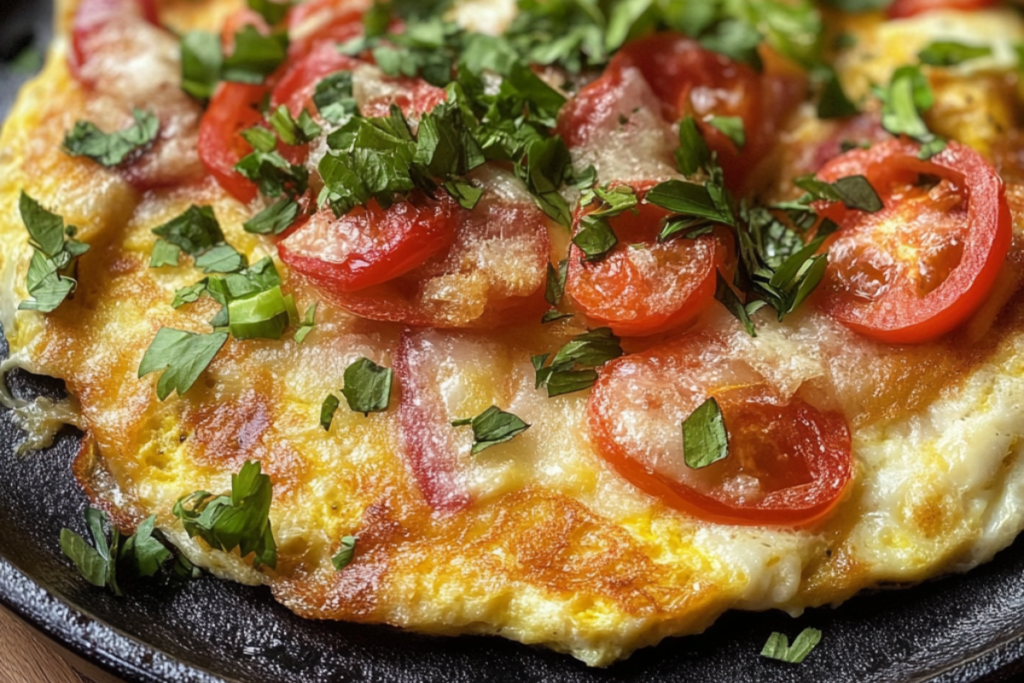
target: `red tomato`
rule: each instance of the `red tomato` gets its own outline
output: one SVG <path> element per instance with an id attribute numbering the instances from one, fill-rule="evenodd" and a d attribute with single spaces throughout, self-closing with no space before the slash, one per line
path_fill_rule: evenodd
<path id="1" fill-rule="evenodd" d="M 224 82 L 213 98 L 200 123 L 199 142 L 199 155 L 204 165 L 222 187 L 240 201 L 247 203 L 256 197 L 258 191 L 257 186 L 234 170 L 234 166 L 253 150 L 240 133 L 264 120 L 258 108 L 268 90 L 266 86 Z"/>
<path id="2" fill-rule="evenodd" d="M 621 358 L 605 366 L 588 402 L 588 427 L 601 456 L 627 481 L 671 507 L 712 523 L 762 526 L 806 526 L 821 520 L 836 507 L 853 476 L 849 427 L 840 413 L 817 409 L 798 395 L 782 399 L 750 365 L 731 357 L 724 343 L 708 334 L 687 336 L 666 346 Z M 710 396 L 720 405 L 729 439 L 729 456 L 703 468 L 693 470 L 685 463 L 680 424 Z"/>
<path id="3" fill-rule="evenodd" d="M 312 100 L 317 84 L 326 76 L 339 71 L 352 71 L 362 62 L 353 58 L 340 54 L 333 44 L 324 42 L 311 49 L 308 55 L 290 64 L 272 92 L 271 101 L 274 106 L 285 104 L 294 117 L 298 117 L 304 108 L 314 115 L 318 112 Z"/>
<path id="4" fill-rule="evenodd" d="M 522 201 L 500 196 L 496 184 L 502 181 L 493 179 L 474 211 L 464 210 L 442 191 L 434 201 L 418 193 L 383 210 L 373 202 L 338 219 L 326 208 L 277 245 L 282 259 L 298 273 L 312 282 L 324 298 L 362 317 L 421 326 L 446 327 L 489 327 L 527 317 L 540 317 L 545 307 L 543 292 L 550 249 L 545 216 L 527 199 Z"/>
<path id="5" fill-rule="evenodd" d="M 343 292 L 352 292 L 389 281 L 423 264 L 426 260 L 450 246 L 455 236 L 457 204 L 442 192 L 440 201 L 432 200 L 417 191 L 406 201 L 397 202 L 384 211 L 374 199 L 364 207 L 357 207 L 339 219 L 328 206 L 312 217 L 307 226 L 279 244 L 280 255 L 288 265 L 319 285 Z"/>
<path id="6" fill-rule="evenodd" d="M 359 36 L 363 33 L 362 16 L 370 3 L 361 0 L 309 0 L 298 4 L 291 9 L 288 15 L 287 23 L 290 40 L 289 54 L 292 59 L 304 56 L 322 42 L 333 44 L 343 43 Z"/>
<path id="7" fill-rule="evenodd" d="M 936 10 L 955 10 L 970 11 L 988 8 L 997 5 L 999 0 L 896 0 L 888 7 L 887 14 L 890 18 L 905 18 Z"/>
<path id="8" fill-rule="evenodd" d="M 72 49 L 70 63 L 72 71 L 77 76 L 81 67 L 90 56 L 89 39 L 92 35 L 113 21 L 117 21 L 133 16 L 139 16 L 154 25 L 160 25 L 154 0 L 83 0 L 78 3 L 72 23 Z"/>
<path id="9" fill-rule="evenodd" d="M 844 176 L 865 175 L 884 202 L 884 208 L 875 214 L 847 209 L 839 203 L 820 207 L 819 211 L 841 225 L 829 248 L 829 264 L 821 288 L 820 306 L 839 322 L 863 334 L 889 343 L 917 343 L 932 340 L 952 330 L 977 310 L 986 299 L 1006 259 L 1012 237 L 1012 221 L 1002 182 L 994 169 L 976 151 L 952 141 L 944 151 L 927 161 L 918 160 L 918 146 L 905 140 L 891 140 L 866 149 L 853 150 L 829 162 L 817 175 L 830 183 Z"/>
<path id="10" fill-rule="evenodd" d="M 633 67 L 639 69 L 663 104 L 663 114 L 667 120 L 676 121 L 689 114 L 694 116 L 709 147 L 717 153 L 727 181 L 733 189 L 743 188 L 753 169 L 773 148 L 777 132 L 785 117 L 802 101 L 805 84 L 804 77 L 772 54 L 766 53 L 764 74 L 760 75 L 747 65 L 738 63 L 723 55 L 706 49 L 693 40 L 672 32 L 662 32 L 627 44 L 609 63 L 608 72 Z M 742 150 L 723 132 L 708 123 L 712 116 L 739 117 L 743 121 L 746 140 Z"/>
<path id="11" fill-rule="evenodd" d="M 681 326 L 695 318 L 714 300 L 717 270 L 728 256 L 722 241 L 732 240 L 725 232 L 691 239 L 673 239 L 658 244 L 657 237 L 669 212 L 657 206 L 641 203 L 637 212 L 627 211 L 608 220 L 619 240 L 614 249 L 600 261 L 587 262 L 582 251 L 573 244 L 570 253 L 565 290 L 587 316 L 609 326 L 620 336 L 645 336 Z M 580 213 L 575 221 L 577 231 L 585 213 Z"/>

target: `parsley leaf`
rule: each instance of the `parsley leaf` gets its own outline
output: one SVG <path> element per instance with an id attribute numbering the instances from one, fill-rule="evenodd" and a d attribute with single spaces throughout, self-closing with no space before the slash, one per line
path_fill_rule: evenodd
<path id="1" fill-rule="evenodd" d="M 333 394 L 329 394 L 324 400 L 321 407 L 320 420 L 320 424 L 325 430 L 329 431 L 335 414 L 340 405 L 340 400 Z"/>
<path id="2" fill-rule="evenodd" d="M 495 406 L 492 406 L 476 417 L 453 421 L 452 426 L 472 426 L 474 434 L 474 444 L 471 451 L 471 455 L 477 455 L 481 452 L 491 447 L 510 440 L 528 429 L 531 426 L 513 414 L 501 410 Z"/>
<path id="3" fill-rule="evenodd" d="M 234 35 L 234 51 L 223 60 L 220 78 L 224 80 L 252 84 L 262 84 L 265 78 L 284 62 L 288 45 L 287 33 L 277 32 L 264 36 L 253 25 L 247 24 Z"/>
<path id="4" fill-rule="evenodd" d="M 927 159 L 945 149 L 945 141 L 929 131 L 921 115 L 931 107 L 934 101 L 934 96 L 926 77 L 917 66 L 903 66 L 895 71 L 887 88 L 875 91 L 883 103 L 882 110 L 882 127 L 894 135 L 905 135 L 921 143 L 920 158 Z"/>
<path id="5" fill-rule="evenodd" d="M 304 317 L 294 335 L 294 339 L 297 344 L 302 344 L 305 339 L 313 329 L 315 325 L 315 314 L 319 303 L 315 302 L 307 308 Z"/>
<path id="6" fill-rule="evenodd" d="M 358 113 L 358 106 L 353 94 L 351 72 L 341 70 L 324 78 L 317 83 L 312 99 L 320 114 L 325 120 L 333 124 L 339 124 Z"/>
<path id="7" fill-rule="evenodd" d="M 854 175 L 841 178 L 833 183 L 829 183 L 818 179 L 811 174 L 794 179 L 794 184 L 808 192 L 810 196 L 800 199 L 801 203 L 807 203 L 811 200 L 839 201 L 849 208 L 874 213 L 884 208 L 884 204 L 865 176 L 861 175 Z"/>
<path id="8" fill-rule="evenodd" d="M 934 41 L 924 48 L 917 56 L 922 63 L 934 66 L 954 66 L 969 60 L 989 56 L 993 53 L 991 47 L 980 45 L 969 45 L 953 41 Z"/>
<path id="9" fill-rule="evenodd" d="M 135 108 L 133 111 L 134 123 L 126 129 L 106 134 L 89 121 L 78 121 L 63 140 L 63 151 L 72 156 L 85 156 L 107 167 L 117 166 L 138 158 L 156 139 L 159 126 L 159 121 L 155 114 Z"/>
<path id="10" fill-rule="evenodd" d="M 858 107 L 850 101 L 834 68 L 830 67 L 824 67 L 818 71 L 821 82 L 820 93 L 817 108 L 818 118 L 824 119 L 844 118 L 858 114 Z"/>
<path id="11" fill-rule="evenodd" d="M 794 664 L 800 664 L 820 642 L 822 635 L 820 630 L 812 628 L 806 628 L 796 637 L 791 647 L 787 637 L 783 634 L 773 631 L 760 654 L 764 657 Z"/>
<path id="12" fill-rule="evenodd" d="M 214 246 L 224 242 L 224 235 L 214 214 L 212 207 L 191 205 L 185 212 L 168 222 L 152 230 L 153 233 L 181 249 L 190 255 L 195 256 Z"/>
<path id="13" fill-rule="evenodd" d="M 150 263 L 150 268 L 159 268 L 165 266 L 178 266 L 181 250 L 178 246 L 165 241 L 162 239 L 157 239 L 154 244 L 151 256 Z"/>
<path id="14" fill-rule="evenodd" d="M 682 432 L 684 448 L 684 459 L 688 467 L 695 469 L 701 469 L 728 456 L 728 438 L 721 410 L 716 400 L 711 396 L 690 414 L 682 423 Z"/>
<path id="15" fill-rule="evenodd" d="M 269 517 L 272 500 L 272 486 L 270 477 L 261 473 L 261 464 L 257 461 L 247 461 L 238 473 L 231 476 L 231 495 L 214 496 L 206 491 L 197 491 L 181 498 L 174 505 L 173 514 L 180 519 L 186 532 L 191 538 L 200 537 L 212 548 L 230 552 L 238 547 L 242 559 L 254 552 L 253 566 L 258 569 L 262 564 L 274 570 L 277 562 L 277 550 Z"/>
<path id="16" fill-rule="evenodd" d="M 691 115 L 687 115 L 679 122 L 679 146 L 674 153 L 678 169 L 684 176 L 691 176 L 707 166 L 711 155 L 707 144 L 700 132 L 695 120 Z"/>
<path id="17" fill-rule="evenodd" d="M 177 391 L 179 395 L 184 394 L 195 382 L 227 340 L 228 335 L 224 333 L 197 334 L 165 327 L 160 329 L 144 355 L 139 368 L 138 377 L 142 377 L 152 372 L 164 370 L 157 383 L 157 397 L 163 402 L 172 391 Z"/>
<path id="18" fill-rule="evenodd" d="M 536 388 L 546 387 L 549 398 L 589 388 L 597 379 L 595 368 L 623 355 L 619 338 L 613 334 L 610 328 L 598 328 L 575 337 L 559 350 L 550 363 L 546 363 L 551 354 L 534 355 L 531 360 L 536 374 Z"/>
<path id="19" fill-rule="evenodd" d="M 553 264 L 548 263 L 547 268 L 547 276 L 545 296 L 546 301 L 553 306 L 557 306 L 564 295 L 566 280 L 568 263 L 568 259 L 564 259 L 559 262 L 557 269 Z"/>
<path id="20" fill-rule="evenodd" d="M 332 564 L 337 571 L 341 571 L 351 563 L 354 558 L 355 548 L 358 539 L 354 536 L 345 536 L 340 539 L 340 546 L 338 551 L 332 558 Z"/>
<path id="21" fill-rule="evenodd" d="M 31 298 L 19 303 L 19 310 L 35 310 L 45 313 L 52 312 L 72 294 L 77 286 L 77 258 L 89 250 L 89 245 L 64 237 L 76 231 L 72 225 L 65 228 L 63 218 L 47 210 L 22 190 L 19 197 L 19 212 L 29 234 L 29 241 L 34 250 L 27 274 L 26 285 Z"/>
<path id="22" fill-rule="evenodd" d="M 287 106 L 282 104 L 267 118 L 277 132 L 282 142 L 289 145 L 299 145 L 308 143 L 322 133 L 322 129 L 312 118 L 307 110 L 303 109 L 298 119 L 293 119 Z"/>
<path id="23" fill-rule="evenodd" d="M 573 236 L 572 241 L 584 254 L 585 260 L 592 262 L 603 258 L 614 249 L 618 241 L 610 224 L 606 218 L 587 215 L 580 220 L 580 230 Z"/>
<path id="24" fill-rule="evenodd" d="M 280 234 L 293 225 L 301 210 L 300 206 L 295 200 L 288 198 L 283 198 L 260 212 L 243 224 L 243 229 L 247 232 L 258 234 Z"/>
<path id="25" fill-rule="evenodd" d="M 180 45 L 182 77 L 182 89 L 196 99 L 205 100 L 212 97 L 219 81 L 223 60 L 220 37 L 216 32 L 195 30 L 187 33 L 182 37 Z"/>
<path id="26" fill-rule="evenodd" d="M 713 116 L 708 121 L 709 125 L 717 129 L 729 138 L 736 146 L 738 150 L 742 150 L 746 143 L 746 134 L 743 119 L 738 117 Z"/>
<path id="27" fill-rule="evenodd" d="M 360 358 L 345 369 L 344 376 L 344 385 L 342 392 L 351 410 L 367 415 L 371 412 L 382 412 L 388 409 L 393 378 L 393 369 L 381 367 L 367 358 Z"/>
<path id="28" fill-rule="evenodd" d="M 247 0 L 248 7 L 257 12 L 265 19 L 268 24 L 273 26 L 284 20 L 289 10 L 293 7 L 295 3 L 290 1 L 285 2 L 281 2 L 274 0 Z"/>
<path id="29" fill-rule="evenodd" d="M 677 180 L 669 180 L 656 185 L 650 189 L 645 197 L 646 202 L 664 208 L 673 213 L 689 217 L 700 218 L 731 226 L 736 226 L 735 216 L 723 188 L 711 180 L 703 185 Z"/>

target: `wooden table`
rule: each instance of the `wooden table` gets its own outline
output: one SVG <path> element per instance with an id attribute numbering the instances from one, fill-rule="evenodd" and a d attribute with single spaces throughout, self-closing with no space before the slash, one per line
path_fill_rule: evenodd
<path id="1" fill-rule="evenodd" d="M 6 610 L 0 607 L 0 681 L 14 683 L 93 683 L 92 679 L 76 672 L 63 657 L 56 645 Z"/>

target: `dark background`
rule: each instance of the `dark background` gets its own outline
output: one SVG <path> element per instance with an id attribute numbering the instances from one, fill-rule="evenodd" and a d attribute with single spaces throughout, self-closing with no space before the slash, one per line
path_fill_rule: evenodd
<path id="1" fill-rule="evenodd" d="M 69 474 L 79 435 L 65 429 L 51 451 L 20 456 L 13 454 L 20 435 L 6 411 L 0 415 L 0 602 L 82 657 L 131 681 L 209 682 L 224 679 L 256 683 L 362 681 L 409 683 L 416 681 L 572 681 L 720 681 L 727 683 L 779 681 L 911 681 L 933 677 L 943 681 L 1007 681 L 1024 675 L 1024 545 L 1021 541 L 969 575 L 943 579 L 909 590 L 858 597 L 838 609 L 814 609 L 796 621 L 781 613 L 727 613 L 705 635 L 671 639 L 633 655 L 628 661 L 603 670 L 589 669 L 571 657 L 498 639 L 481 637 L 429 638 L 382 627 L 305 621 L 272 601 L 269 591 L 203 578 L 176 590 L 148 584 L 122 599 L 88 585 L 61 554 L 57 538 L 65 525 L 85 535 L 82 515 L 87 502 Z M 30 75 L 11 71 L 12 61 L 26 48 L 44 49 L 49 37 L 50 0 L 0 0 L 0 119 L 8 109 L 18 88 Z M 762 659 L 758 653 L 772 630 L 793 637 L 808 625 L 823 630 L 822 643 L 801 666 Z M 9 383 L 16 392 L 60 394 L 59 384 L 13 373 Z"/>

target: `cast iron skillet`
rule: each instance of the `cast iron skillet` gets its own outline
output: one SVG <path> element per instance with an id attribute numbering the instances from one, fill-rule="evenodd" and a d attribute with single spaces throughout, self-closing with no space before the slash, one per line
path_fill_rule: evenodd
<path id="1" fill-rule="evenodd" d="M 757 683 L 775 681 L 1010 681 L 1024 674 L 1024 540 L 999 554 L 995 561 L 972 572 L 905 590 L 859 597 L 836 609 L 813 609 L 796 621 L 781 613 L 728 613 L 703 635 L 665 641 L 607 669 L 593 671 L 568 656 L 486 637 L 432 638 L 381 627 L 301 620 L 273 601 L 267 588 L 250 588 L 205 577 L 176 589 L 144 584 L 122 599 L 88 585 L 61 554 L 58 539 L 62 526 L 86 534 L 82 518 L 86 500 L 69 472 L 80 434 L 64 429 L 50 451 L 23 456 L 13 454 L 20 435 L 6 411 L 0 414 L 0 602 L 80 656 L 129 681 L 203 683 L 225 680 L 252 683 L 363 681 L 410 683 L 421 681 L 571 682 L 630 681 Z M 43 46 L 50 32 L 50 0 L 4 0 L 0 5 L 0 61 L 32 42 Z M 758 653 L 772 630 L 794 636 L 807 625 L 823 630 L 823 642 L 802 665 L 794 666 L 759 658 Z M 15 372 L 8 378 L 12 389 L 21 395 L 62 393 L 60 383 Z M 0 68 L 0 119 L 24 78 Z M 6 355 L 6 344 L 0 336 L 0 354 Z"/>

